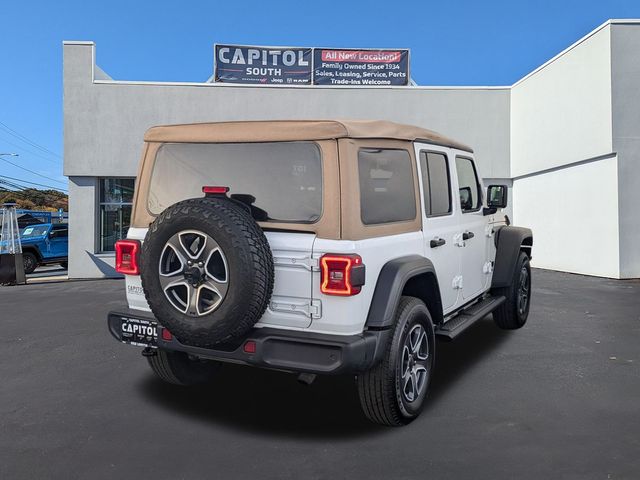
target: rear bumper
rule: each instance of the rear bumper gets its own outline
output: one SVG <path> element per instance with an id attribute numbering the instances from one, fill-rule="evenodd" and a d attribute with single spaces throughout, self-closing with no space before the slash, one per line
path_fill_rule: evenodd
<path id="1" fill-rule="evenodd" d="M 157 334 L 156 345 L 149 341 L 149 346 L 171 351 L 181 351 L 201 358 L 281 370 L 321 374 L 343 374 L 364 372 L 374 365 L 382 358 L 391 330 L 366 331 L 361 334 L 349 336 L 323 334 L 268 328 L 253 328 L 246 337 L 236 344 L 222 346 L 218 349 L 201 348 L 184 344 L 174 337 L 169 340 L 163 339 L 163 327 L 159 326 L 152 314 L 126 308 L 108 313 L 108 324 L 111 334 L 118 340 L 124 343 L 129 343 L 122 338 L 122 320 L 128 318 L 145 321 L 156 327 Z M 249 341 L 255 342 L 255 353 L 246 353 L 243 347 Z"/>

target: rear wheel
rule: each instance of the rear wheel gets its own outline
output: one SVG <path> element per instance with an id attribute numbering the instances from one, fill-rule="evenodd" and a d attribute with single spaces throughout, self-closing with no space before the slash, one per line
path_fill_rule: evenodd
<path id="1" fill-rule="evenodd" d="M 503 329 L 517 329 L 522 327 L 526 323 L 529 313 L 531 293 L 531 271 L 529 258 L 525 252 L 520 252 L 511 284 L 507 287 L 496 289 L 494 294 L 505 296 L 507 300 L 493 312 L 493 317 L 496 324 Z"/>
<path id="2" fill-rule="evenodd" d="M 29 252 L 23 252 L 22 257 L 23 255 L 23 261 L 25 275 L 26 274 L 34 273 L 32 272 L 38 267 L 38 262 L 37 258 L 33 253 Z"/>
<path id="3" fill-rule="evenodd" d="M 391 426 L 399 426 L 407 424 L 419 415 L 423 407 L 433 371 L 435 349 L 434 332 L 430 313 L 422 301 L 414 297 L 405 296 L 401 298 L 395 314 L 392 338 L 380 363 L 357 377 L 357 382 L 361 406 L 368 419 L 379 424 Z"/>
<path id="4" fill-rule="evenodd" d="M 207 383 L 213 379 L 219 366 L 218 362 L 208 361 L 204 361 L 190 358 L 186 353 L 157 350 L 156 355 L 147 357 L 148 363 L 156 375 L 165 382 L 176 385 L 186 386 Z"/>

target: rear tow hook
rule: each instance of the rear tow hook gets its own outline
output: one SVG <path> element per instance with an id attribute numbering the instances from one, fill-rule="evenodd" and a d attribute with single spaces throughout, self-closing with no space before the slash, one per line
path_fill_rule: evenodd
<path id="1" fill-rule="evenodd" d="M 142 356 L 147 357 L 152 357 L 157 355 L 157 350 L 153 348 L 149 347 L 145 347 L 142 351 Z"/>

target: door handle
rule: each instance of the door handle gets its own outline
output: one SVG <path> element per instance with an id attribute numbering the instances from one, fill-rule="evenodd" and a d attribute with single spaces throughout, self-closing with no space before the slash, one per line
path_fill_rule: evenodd
<path id="1" fill-rule="evenodd" d="M 464 240 L 468 240 L 474 237 L 474 233 L 472 232 L 464 232 L 462 235 L 462 239 Z"/>
<path id="2" fill-rule="evenodd" d="M 446 240 L 442 238 L 435 238 L 430 241 L 430 246 L 431 248 L 435 248 L 446 244 Z"/>

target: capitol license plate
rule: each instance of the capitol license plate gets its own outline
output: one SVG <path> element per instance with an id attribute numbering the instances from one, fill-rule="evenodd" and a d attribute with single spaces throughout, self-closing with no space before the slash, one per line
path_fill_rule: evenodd
<path id="1" fill-rule="evenodd" d="M 157 327 L 156 323 L 146 320 L 122 317 L 121 332 L 121 337 L 123 342 L 129 344 L 139 346 L 157 346 Z"/>

